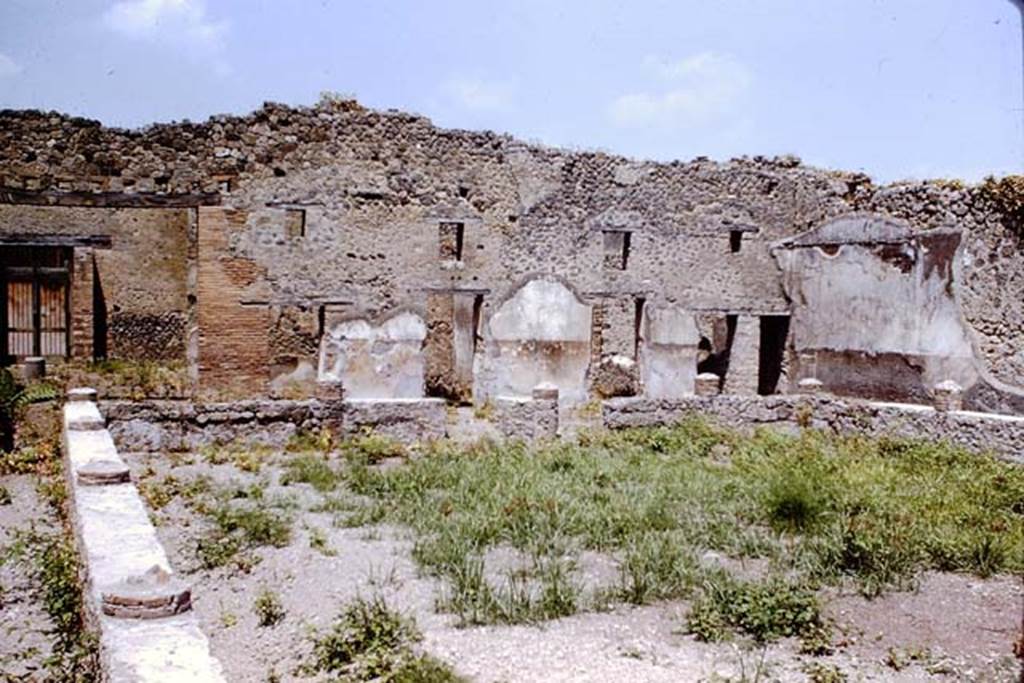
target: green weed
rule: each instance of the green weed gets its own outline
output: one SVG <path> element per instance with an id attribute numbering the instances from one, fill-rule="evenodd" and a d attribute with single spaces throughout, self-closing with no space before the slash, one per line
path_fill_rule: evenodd
<path id="1" fill-rule="evenodd" d="M 430 656 L 416 652 L 415 645 L 422 637 L 413 623 L 390 609 L 380 596 L 368 599 L 359 598 L 348 605 L 334 623 L 331 631 L 315 639 L 312 662 L 304 668 L 308 674 L 324 673 L 338 675 L 344 680 L 361 681 L 393 681 L 397 683 L 454 683 L 460 680 L 448 666 Z"/>
<path id="2" fill-rule="evenodd" d="M 277 624 L 284 620 L 286 613 L 283 605 L 278 595 L 268 588 L 264 587 L 258 594 L 254 603 L 253 609 L 257 617 L 258 625 L 262 627 L 269 627 Z"/>

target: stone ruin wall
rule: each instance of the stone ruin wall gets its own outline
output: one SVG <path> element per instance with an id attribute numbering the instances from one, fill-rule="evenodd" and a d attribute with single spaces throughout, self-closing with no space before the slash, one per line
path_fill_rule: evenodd
<path id="1" fill-rule="evenodd" d="M 712 355 L 721 349 L 725 313 L 737 315 L 725 390 L 746 393 L 757 389 L 756 315 L 785 314 L 791 310 L 768 245 L 851 211 L 876 212 L 907 220 L 915 230 L 954 226 L 964 232 L 960 300 L 977 346 L 993 377 L 1024 387 L 1024 276 L 1019 246 L 980 191 L 950 183 L 918 183 L 876 187 L 864 176 L 805 168 L 793 158 L 647 163 L 596 152 L 571 153 L 523 143 L 507 136 L 437 129 L 426 118 L 364 109 L 353 102 L 333 102 L 306 109 L 269 105 L 246 117 L 215 117 L 206 123 L 157 125 L 138 131 L 123 131 L 55 114 L 3 112 L 0 118 L 0 230 L 111 230 L 122 262 L 109 277 L 144 280 L 140 290 L 125 286 L 114 305 L 144 309 L 151 292 L 174 289 L 156 308 L 191 320 L 199 331 L 191 352 L 203 385 L 243 393 L 312 393 L 320 369 L 322 340 L 360 320 L 377 327 L 400 310 L 419 315 L 426 327 L 424 371 L 429 392 L 464 400 L 486 368 L 473 368 L 505 342 L 492 336 L 488 321 L 529 281 L 554 278 L 590 311 L 590 373 L 609 367 L 608 359 L 697 356 L 701 336 L 710 343 Z M 699 335 L 675 325 L 677 337 L 655 339 L 648 320 L 670 316 L 672 311 L 695 312 Z M 169 224 L 180 238 L 168 252 L 177 270 L 153 270 L 154 253 Z M 573 339 L 548 340 L 555 361 Z M 119 239 L 114 226 L 128 222 L 136 227 Z M 461 258 L 455 258 L 458 240 L 454 224 L 461 224 Z M 621 264 L 625 234 L 629 234 L 625 268 Z M 185 328 L 175 349 L 188 348 Z M 522 353 L 544 352 L 525 343 Z M 106 217 L 87 228 L 91 216 Z"/>

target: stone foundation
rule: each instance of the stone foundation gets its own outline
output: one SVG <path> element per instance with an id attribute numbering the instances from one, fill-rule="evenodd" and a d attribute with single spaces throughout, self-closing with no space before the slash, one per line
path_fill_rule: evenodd
<path id="1" fill-rule="evenodd" d="M 312 431 L 327 427 L 344 436 L 358 435 L 371 431 L 408 443 L 441 438 L 446 435 L 447 413 L 445 402 L 439 399 L 354 399 L 342 401 L 300 400 L 266 400 L 223 403 L 194 403 L 186 401 L 104 402 L 102 406 L 111 434 L 124 451 L 190 451 L 212 444 L 237 441 L 257 443 L 281 449 L 297 431 Z"/>
<path id="2" fill-rule="evenodd" d="M 1024 463 L 1024 417 L 954 410 L 938 412 L 931 406 L 835 399 L 821 396 L 773 396 L 765 397 L 721 395 L 713 397 L 692 397 L 668 400 L 637 398 L 611 399 L 602 403 L 602 421 L 604 426 L 611 429 L 672 424 L 692 415 L 699 415 L 731 427 L 769 425 L 793 430 L 805 426 L 846 434 L 857 433 L 873 436 L 888 436 L 948 441 L 977 452 L 990 452 L 1007 459 Z"/>
<path id="3" fill-rule="evenodd" d="M 342 410 L 341 433 L 347 436 L 352 436 L 370 432 L 383 435 L 407 443 L 419 442 L 443 438 L 446 434 L 447 418 L 447 404 L 441 399 L 354 399 L 344 401 Z"/>
<path id="4" fill-rule="evenodd" d="M 340 420 L 339 402 L 310 400 L 298 401 L 280 401 L 265 400 L 227 403 L 194 403 L 186 401 L 104 402 L 101 406 L 113 437 L 121 449 L 127 451 L 183 451 L 194 450 L 206 445 L 238 440 L 281 447 L 299 430 L 311 431 Z"/>

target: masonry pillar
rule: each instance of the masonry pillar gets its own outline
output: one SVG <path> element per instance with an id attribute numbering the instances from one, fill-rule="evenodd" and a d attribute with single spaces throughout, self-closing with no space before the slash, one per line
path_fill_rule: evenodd
<path id="1" fill-rule="evenodd" d="M 94 354 L 94 253 L 92 248 L 86 247 L 74 248 L 69 288 L 71 328 L 70 333 L 70 353 L 71 357 L 92 358 Z"/>
<path id="2" fill-rule="evenodd" d="M 472 290 L 431 291 L 427 298 L 427 337 L 425 341 L 425 380 L 427 395 L 463 402 L 471 402 L 474 382 L 473 369 L 479 323 L 484 292 Z"/>
<path id="3" fill-rule="evenodd" d="M 728 371 L 722 393 L 731 394 L 757 395 L 758 391 L 760 344 L 760 317 L 751 315 L 738 315 L 729 357 Z"/>
<path id="4" fill-rule="evenodd" d="M 200 389 L 248 396 L 265 392 L 269 376 L 269 307 L 266 302 L 247 300 L 251 287 L 265 276 L 263 268 L 250 259 L 235 254 L 230 247 L 230 236 L 232 232 L 244 229 L 248 216 L 246 212 L 216 207 L 199 208 L 198 225 L 197 319 L 200 330 L 198 348 Z"/>

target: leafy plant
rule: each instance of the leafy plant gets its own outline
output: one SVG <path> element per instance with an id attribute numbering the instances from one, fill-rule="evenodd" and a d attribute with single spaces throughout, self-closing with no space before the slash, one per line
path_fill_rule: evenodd
<path id="1" fill-rule="evenodd" d="M 422 637 L 413 623 L 390 609 L 381 597 L 377 596 L 370 599 L 358 598 L 347 606 L 335 622 L 330 632 L 315 639 L 313 651 L 313 660 L 306 668 L 309 673 L 324 673 L 340 675 L 343 680 L 406 683 L 454 683 L 460 680 L 448 666 L 428 655 L 417 653 L 413 647 Z"/>
<path id="2" fill-rule="evenodd" d="M 0 368 L 0 447 L 5 451 L 11 451 L 14 446 L 14 432 L 18 410 L 29 404 L 58 398 L 58 391 L 56 387 L 46 382 L 38 382 L 24 386 L 19 385 L 8 368 Z"/>
<path id="3" fill-rule="evenodd" d="M 701 595 L 693 606 L 687 620 L 687 630 L 703 640 L 721 640 L 730 629 L 736 629 L 749 635 L 759 642 L 766 642 L 789 636 L 819 635 L 824 626 L 819 604 L 813 592 L 782 579 L 772 579 L 762 582 L 742 582 L 722 575 L 715 580 L 707 583 Z"/>
<path id="4" fill-rule="evenodd" d="M 274 626 L 284 620 L 286 613 L 283 605 L 278 595 L 268 588 L 265 587 L 260 591 L 254 603 L 254 611 L 257 616 L 259 626 L 264 627 Z"/>

